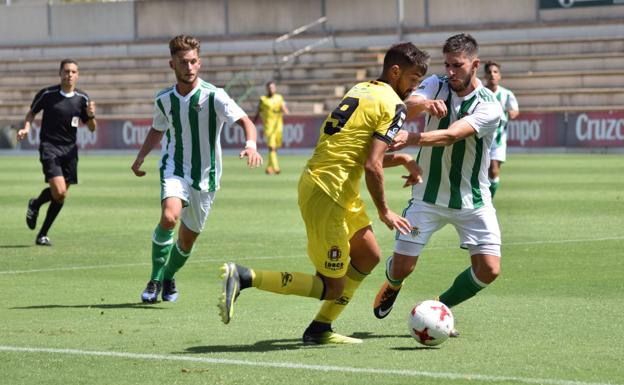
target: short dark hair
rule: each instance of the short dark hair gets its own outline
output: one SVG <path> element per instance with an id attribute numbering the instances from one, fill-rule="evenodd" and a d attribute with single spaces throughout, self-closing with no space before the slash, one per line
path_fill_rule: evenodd
<path id="1" fill-rule="evenodd" d="M 491 65 L 492 66 L 496 66 L 499 70 L 501 69 L 501 65 L 498 63 L 490 60 L 486 62 L 484 66 L 484 71 L 487 73 L 489 73 Z"/>
<path id="2" fill-rule="evenodd" d="M 402 68 L 410 66 L 416 65 L 422 74 L 426 74 L 430 57 L 428 53 L 419 49 L 411 42 L 404 43 L 401 43 L 391 46 L 385 55 L 383 65 L 383 73 L 387 72 L 393 65 L 397 65 Z"/>
<path id="3" fill-rule="evenodd" d="M 475 38 L 468 34 L 462 33 L 460 34 L 454 35 L 448 38 L 445 43 L 443 47 L 443 53 L 464 53 L 468 56 L 474 57 L 478 55 L 478 44 Z"/>
<path id="4" fill-rule="evenodd" d="M 275 81 L 274 80 L 270 80 L 265 83 L 265 87 L 267 87 L 272 84 L 275 84 Z"/>
<path id="5" fill-rule="evenodd" d="M 64 59 L 60 62 L 59 70 L 59 74 L 61 72 L 66 64 L 76 64 L 74 65 L 78 66 L 78 64 L 76 60 L 68 58 Z"/>
<path id="6" fill-rule="evenodd" d="M 183 34 L 174 37 L 170 40 L 169 45 L 170 53 L 172 57 L 178 52 L 183 51 L 187 51 L 196 50 L 199 55 L 200 49 L 200 41 L 196 38 L 192 36 Z"/>

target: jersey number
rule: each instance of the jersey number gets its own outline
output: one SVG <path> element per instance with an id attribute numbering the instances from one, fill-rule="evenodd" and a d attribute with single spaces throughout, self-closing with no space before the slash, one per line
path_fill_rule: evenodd
<path id="1" fill-rule="evenodd" d="M 345 97 L 338 106 L 331 114 L 324 127 L 324 133 L 328 135 L 332 135 L 341 131 L 344 126 L 357 108 L 359 104 L 359 99 L 351 97 Z"/>

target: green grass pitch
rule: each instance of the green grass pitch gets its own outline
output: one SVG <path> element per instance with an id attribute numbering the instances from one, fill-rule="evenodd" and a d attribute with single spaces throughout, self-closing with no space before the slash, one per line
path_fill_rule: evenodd
<path id="1" fill-rule="evenodd" d="M 501 277 L 480 295 L 453 309 L 461 338 L 447 341 L 438 348 L 422 348 L 407 335 L 406 316 L 413 303 L 440 294 L 469 262 L 466 252 L 460 250 L 455 232 L 449 226 L 434 236 L 402 292 L 392 314 L 382 321 L 373 318 L 372 301 L 384 275 L 381 265 L 364 282 L 342 317 L 334 325 L 338 332 L 363 338 L 364 344 L 356 346 L 305 347 L 300 344 L 301 333 L 319 307 L 319 301 L 250 290 L 241 293 L 231 325 L 221 324 L 216 303 L 220 290 L 218 266 L 228 259 L 257 268 L 312 272 L 306 251 L 305 231 L 296 204 L 297 179 L 307 157 L 282 155 L 283 174 L 269 177 L 260 169 L 250 170 L 234 156 L 225 156 L 223 181 L 209 220 L 189 262 L 177 276 L 180 297 L 177 303 L 140 304 L 139 297 L 149 276 L 151 233 L 159 217 L 159 191 L 155 155 L 146 160 L 147 177 L 137 178 L 129 171 L 133 156 L 82 156 L 79 166 L 80 184 L 72 187 L 66 204 L 50 234 L 54 247 L 34 247 L 35 232 L 27 229 L 24 218 L 27 200 L 44 187 L 37 156 L 0 156 L 0 208 L 0 382 L 6 384 L 415 384 L 544 384 L 559 385 L 624 384 L 624 158 L 620 155 L 513 155 L 503 167 L 496 205 L 503 234 L 503 269 Z M 387 195 L 392 208 L 399 212 L 405 207 L 410 191 L 401 188 L 401 169 L 389 169 L 386 174 Z M 379 220 L 363 186 L 363 191 L 384 256 L 392 252 L 393 235 Z"/>

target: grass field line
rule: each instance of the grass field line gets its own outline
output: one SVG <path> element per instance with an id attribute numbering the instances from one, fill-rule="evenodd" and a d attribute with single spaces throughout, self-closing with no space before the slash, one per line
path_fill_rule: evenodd
<path id="1" fill-rule="evenodd" d="M 260 367 L 265 368 L 277 368 L 326 372 L 333 372 L 363 374 L 374 374 L 388 376 L 400 376 L 430 378 L 462 381 L 466 380 L 488 382 L 514 382 L 526 384 L 561 385 L 620 385 L 613 383 L 588 382 L 560 379 L 549 379 L 514 376 L 500 376 L 477 374 L 468 374 L 444 372 L 435 372 L 411 370 L 347 367 L 323 365 L 316 365 L 288 362 L 255 361 L 213 358 L 205 357 L 194 357 L 175 355 L 149 354 L 105 351 L 95 351 L 72 349 L 21 347 L 0 345 L 0 351 L 23 353 L 44 353 L 58 355 L 68 355 L 98 357 L 106 357 L 136 360 L 165 361 L 175 361 L 211 364 Z"/>
<path id="2" fill-rule="evenodd" d="M 0 275 L 22 274 L 33 273 L 39 273 L 65 271 L 98 269 L 111 268 L 118 268 L 138 266 L 151 266 L 151 262 L 143 262 L 141 263 L 107 264 L 97 265 L 72 266 L 68 266 L 52 268 L 32 269 L 24 270 L 8 270 L 0 271 Z M 530 241 L 510 242 L 504 243 L 504 246 L 516 246 L 546 244 L 558 244 L 584 242 L 593 242 L 615 240 L 624 240 L 624 236 L 617 236 L 615 237 L 559 240 L 547 241 Z M 289 256 L 269 256 L 241 257 L 235 258 L 238 260 L 262 260 L 285 259 L 302 258 L 306 256 L 294 254 Z M 225 259 L 194 259 L 187 262 L 188 264 L 192 263 L 225 262 Z M 458 246 L 440 246 L 436 247 L 430 247 L 426 250 L 439 250 L 456 249 Z"/>

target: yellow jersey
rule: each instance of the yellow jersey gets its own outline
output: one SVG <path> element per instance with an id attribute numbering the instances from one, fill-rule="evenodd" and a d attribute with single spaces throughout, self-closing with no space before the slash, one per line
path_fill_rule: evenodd
<path id="1" fill-rule="evenodd" d="M 325 120 L 320 129 L 320 136 L 313 155 L 307 164 L 305 172 L 313 179 L 318 186 L 340 205 L 348 209 L 355 203 L 360 202 L 359 191 L 360 181 L 372 142 L 375 137 L 390 144 L 396 134 L 401 128 L 406 117 L 406 106 L 389 84 L 379 81 L 370 81 L 357 84 L 347 93 L 338 106 Z"/>
<path id="2" fill-rule="evenodd" d="M 260 96 L 259 109 L 260 116 L 265 126 L 269 126 L 271 128 L 277 122 L 282 119 L 283 115 L 282 107 L 284 103 L 284 100 L 282 95 L 276 93 L 270 97 L 266 95 Z"/>

